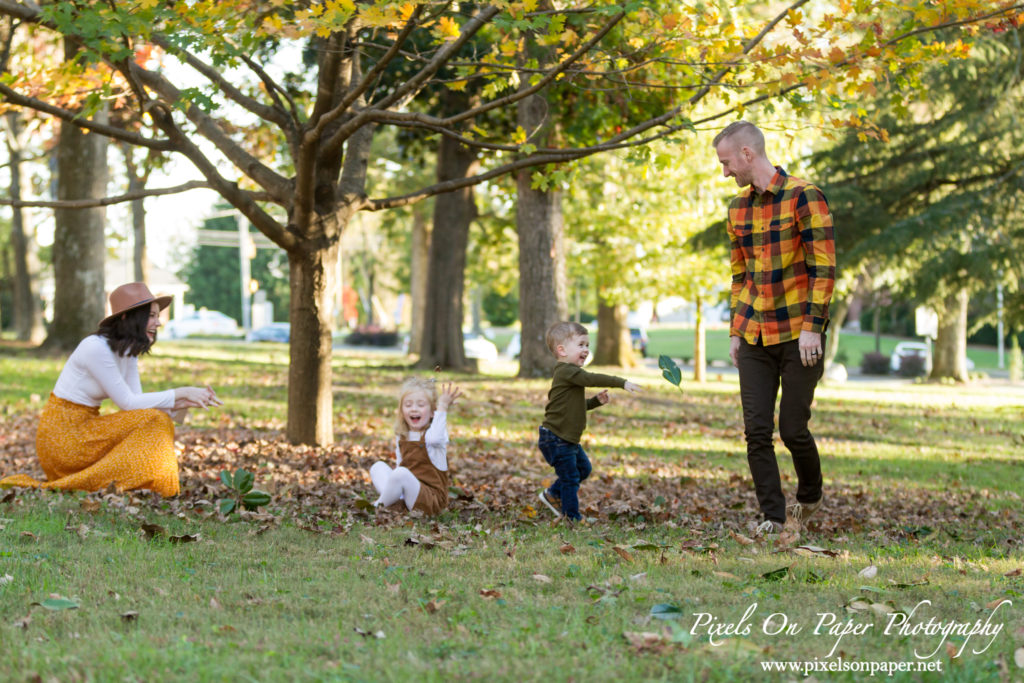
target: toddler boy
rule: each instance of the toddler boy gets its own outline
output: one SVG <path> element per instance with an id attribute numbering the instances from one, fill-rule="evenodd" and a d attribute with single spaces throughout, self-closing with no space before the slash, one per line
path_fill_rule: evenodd
<path id="1" fill-rule="evenodd" d="M 571 521 L 579 520 L 578 490 L 580 483 L 588 477 L 592 470 L 591 463 L 579 442 L 586 427 L 586 411 L 609 402 L 608 390 L 602 391 L 589 399 L 585 397 L 584 387 L 619 387 L 631 392 L 639 392 L 639 386 L 620 377 L 588 372 L 582 368 L 589 354 L 589 337 L 587 329 L 576 322 L 558 322 L 551 326 L 546 333 L 546 342 L 557 360 L 545 410 L 545 418 L 539 429 L 539 448 L 548 464 L 553 467 L 557 478 L 550 488 L 541 490 L 539 496 L 544 505 L 557 514 L 563 514 Z"/>

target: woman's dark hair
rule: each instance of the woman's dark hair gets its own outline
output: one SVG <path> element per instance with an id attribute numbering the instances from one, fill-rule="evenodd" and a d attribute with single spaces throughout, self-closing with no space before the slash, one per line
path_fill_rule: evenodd
<path id="1" fill-rule="evenodd" d="M 101 322 L 95 334 L 106 339 L 109 346 L 116 355 L 125 356 L 139 356 L 149 352 L 153 343 L 148 338 L 146 330 L 148 324 L 151 307 L 147 304 L 136 308 Z"/>

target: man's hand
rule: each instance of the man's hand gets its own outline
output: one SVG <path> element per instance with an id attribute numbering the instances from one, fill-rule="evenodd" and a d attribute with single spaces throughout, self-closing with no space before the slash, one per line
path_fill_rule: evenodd
<path id="1" fill-rule="evenodd" d="M 729 356 L 733 366 L 738 368 L 738 353 L 740 346 L 740 336 L 730 336 L 730 343 Z"/>
<path id="2" fill-rule="evenodd" d="M 798 345 L 801 362 L 806 368 L 817 364 L 823 357 L 823 352 L 821 344 L 821 334 L 804 330 L 802 330 L 799 336 Z"/>
<path id="3" fill-rule="evenodd" d="M 628 391 L 632 393 L 638 393 L 642 390 L 640 386 L 630 381 L 626 381 L 623 388 Z"/>

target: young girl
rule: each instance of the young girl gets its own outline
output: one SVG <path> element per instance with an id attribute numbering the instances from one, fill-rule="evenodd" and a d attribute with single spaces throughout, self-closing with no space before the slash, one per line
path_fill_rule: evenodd
<path id="1" fill-rule="evenodd" d="M 447 410 L 461 394 L 461 389 L 446 383 L 439 398 L 435 381 L 421 378 L 409 378 L 401 387 L 395 426 L 396 440 L 396 466 L 393 470 L 384 462 L 376 462 L 369 470 L 372 483 L 380 495 L 374 505 L 387 507 L 402 499 L 408 510 L 418 509 L 429 515 L 437 514 L 447 507 L 449 479 L 446 453 L 448 440 L 446 421 Z"/>

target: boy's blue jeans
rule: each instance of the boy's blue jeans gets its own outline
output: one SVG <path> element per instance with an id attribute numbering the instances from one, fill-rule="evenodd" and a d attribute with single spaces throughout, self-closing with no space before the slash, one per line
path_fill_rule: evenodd
<path id="1" fill-rule="evenodd" d="M 538 446 L 546 462 L 553 467 L 557 478 L 548 491 L 552 496 L 561 500 L 561 512 L 571 520 L 580 520 L 578 492 L 580 483 L 592 473 L 592 466 L 587 455 L 581 445 L 566 441 L 541 425 L 539 429 Z"/>

